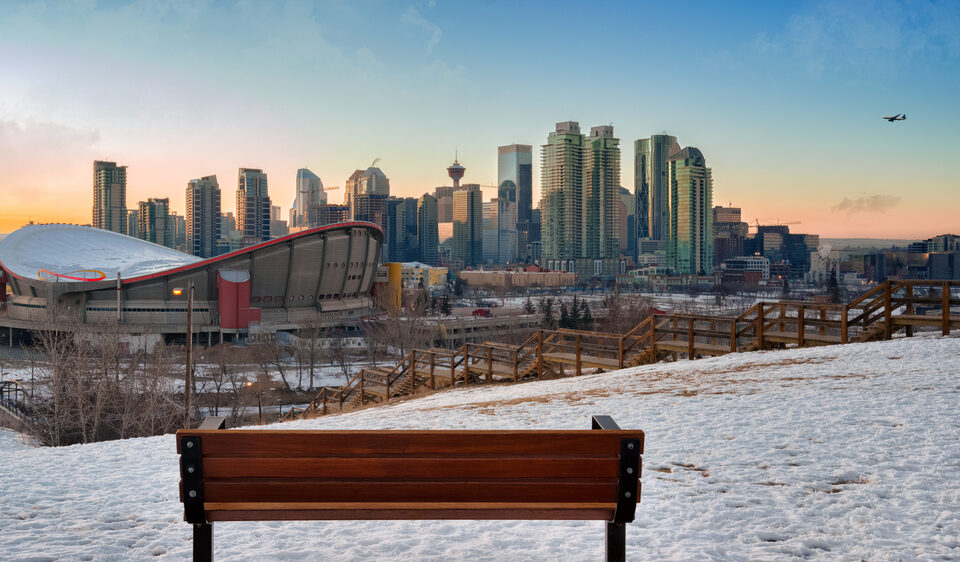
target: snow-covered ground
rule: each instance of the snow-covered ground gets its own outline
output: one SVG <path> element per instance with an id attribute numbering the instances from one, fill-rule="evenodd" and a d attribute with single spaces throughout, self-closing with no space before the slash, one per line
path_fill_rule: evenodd
<path id="1" fill-rule="evenodd" d="M 960 342 L 959 338 L 920 337 L 876 343 L 733 355 L 696 361 L 660 364 L 573 379 L 451 391 L 340 416 L 278 425 L 285 429 L 449 428 L 453 429 L 588 428 L 590 414 L 610 414 L 622 426 L 646 431 L 642 499 L 635 522 L 627 530 L 628 559 L 694 559 L 777 560 L 799 558 L 866 560 L 960 559 Z M 52 449 L 33 448 L 5 430 L 0 435 L 0 559 L 140 559 L 157 556 L 185 559 L 190 553 L 190 527 L 182 521 L 174 438 L 166 436 Z M 337 522 L 221 523 L 215 529 L 216 555 L 229 559 L 585 560 L 603 558 L 602 522 L 414 521 L 410 522 Z"/>

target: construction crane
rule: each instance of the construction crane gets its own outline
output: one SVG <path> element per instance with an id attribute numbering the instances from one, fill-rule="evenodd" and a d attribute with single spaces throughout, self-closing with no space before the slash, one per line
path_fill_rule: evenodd
<path id="1" fill-rule="evenodd" d="M 337 190 L 341 188 L 340 186 L 326 186 L 322 189 L 325 191 L 328 191 Z"/>
<path id="2" fill-rule="evenodd" d="M 775 225 L 771 226 L 780 226 L 793 225 L 802 224 L 802 221 L 782 221 L 778 218 Z M 761 225 L 758 218 L 754 218 L 754 226 L 757 228 L 758 232 Z"/>

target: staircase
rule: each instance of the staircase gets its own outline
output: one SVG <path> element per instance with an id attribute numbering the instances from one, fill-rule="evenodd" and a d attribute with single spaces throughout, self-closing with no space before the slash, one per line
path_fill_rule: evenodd
<path id="1" fill-rule="evenodd" d="M 661 313 L 649 317 L 625 334 L 572 330 L 540 330 L 520 345 L 491 342 L 465 344 L 456 350 L 433 349 L 409 351 L 392 369 L 364 369 L 340 388 L 323 388 L 305 409 L 293 409 L 284 416 L 285 420 L 336 413 L 425 391 L 449 387 L 512 382 L 579 375 L 653 363 L 666 359 L 690 359 L 740 352 L 840 344 L 888 339 L 901 332 L 909 338 L 919 328 L 938 328 L 944 336 L 960 326 L 960 312 L 954 314 L 950 307 L 960 307 L 960 281 L 905 280 L 880 283 L 845 305 L 796 301 L 760 302 L 736 317 Z"/>

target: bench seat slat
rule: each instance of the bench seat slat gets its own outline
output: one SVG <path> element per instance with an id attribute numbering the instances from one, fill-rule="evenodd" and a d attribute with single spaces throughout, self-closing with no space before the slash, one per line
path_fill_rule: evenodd
<path id="1" fill-rule="evenodd" d="M 620 464 L 616 458 L 558 458 L 524 457 L 493 457 L 487 458 L 447 457 L 441 458 L 417 457 L 330 457 L 264 458 L 204 457 L 204 477 L 210 479 L 245 478 L 296 478 L 300 477 L 348 479 L 459 479 L 470 478 L 491 479 L 524 476 L 535 478 L 617 478 Z"/>
<path id="2" fill-rule="evenodd" d="M 265 457 L 286 456 L 381 456 L 385 454 L 426 455 L 438 454 L 450 456 L 484 454 L 502 455 L 519 454 L 617 456 L 621 437 L 643 439 L 643 432 L 635 430 L 575 431 L 570 430 L 556 431 L 543 430 L 525 431 L 329 431 L 320 432 L 295 430 L 228 431 L 216 430 L 180 430 L 177 437 L 198 436 L 203 440 L 202 448 L 203 456 Z M 177 444 L 179 453 L 180 442 L 179 438 Z"/>
<path id="3" fill-rule="evenodd" d="M 437 519 L 508 520 L 611 520 L 617 504 L 598 502 L 558 503 L 477 502 L 334 502 L 299 502 L 277 503 L 239 502 L 207 502 L 204 508 L 209 521 L 280 520 L 382 520 Z"/>
<path id="4" fill-rule="evenodd" d="M 580 482 L 560 481 L 538 484 L 527 481 L 465 481 L 461 482 L 439 481 L 383 481 L 340 482 L 332 480 L 289 479 L 252 479 L 248 481 L 230 480 L 225 481 L 207 480 L 204 484 L 204 499 L 208 502 L 234 502 L 239 501 L 258 502 L 343 502 L 347 501 L 370 502 L 554 502 L 562 501 L 582 502 L 615 501 L 617 494 L 617 483 L 614 478 L 607 482 Z"/>

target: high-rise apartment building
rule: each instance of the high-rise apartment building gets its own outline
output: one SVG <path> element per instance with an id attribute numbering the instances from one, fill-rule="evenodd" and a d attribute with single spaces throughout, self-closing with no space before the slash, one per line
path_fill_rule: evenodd
<path id="1" fill-rule="evenodd" d="M 271 201 L 268 192 L 267 175 L 260 169 L 254 169 L 240 168 L 238 176 L 237 203 L 237 228 L 242 236 L 244 245 L 253 245 L 270 239 Z"/>
<path id="2" fill-rule="evenodd" d="M 541 244 L 542 258 L 550 270 L 576 271 L 575 260 L 582 256 L 583 212 L 583 153 L 584 137 L 577 122 L 558 122 L 555 131 L 549 134 L 547 144 L 542 146 L 541 177 L 542 209 Z"/>
<path id="3" fill-rule="evenodd" d="M 346 205 L 331 204 L 327 203 L 319 206 L 317 210 L 317 226 L 321 226 L 350 221 L 350 208 Z"/>
<path id="4" fill-rule="evenodd" d="M 711 169 L 706 167 L 705 159 L 700 150 L 694 147 L 686 147 L 668 158 L 668 177 L 670 181 L 669 199 L 671 203 L 670 207 L 669 236 L 667 244 L 667 265 L 676 273 L 709 275 L 713 273 L 713 228 L 712 183 Z"/>
<path id="5" fill-rule="evenodd" d="M 670 189 L 667 160 L 681 149 L 675 137 L 663 134 L 635 141 L 634 150 L 637 235 L 641 239 L 664 240 L 668 238 L 670 211 Z"/>
<path id="6" fill-rule="evenodd" d="M 304 168 L 297 170 L 296 185 L 296 198 L 289 215 L 289 228 L 303 228 L 319 226 L 319 219 L 318 215 L 320 205 L 327 204 L 327 196 L 320 178 L 309 169 Z"/>
<path id="7" fill-rule="evenodd" d="M 357 221 L 369 222 L 380 226 L 384 233 L 384 240 L 381 246 L 381 257 L 383 261 L 389 261 L 389 249 L 390 237 L 388 225 L 388 195 L 365 193 L 361 193 L 353 196 L 351 206 L 352 220 Z"/>
<path id="8" fill-rule="evenodd" d="M 134 237 L 139 237 L 138 209 L 130 209 L 127 213 L 127 235 Z"/>
<path id="9" fill-rule="evenodd" d="M 418 199 L 417 216 L 418 252 L 417 261 L 430 265 L 436 265 L 438 261 L 438 245 L 439 241 L 438 224 L 438 207 L 436 198 L 428 194 L 425 194 Z"/>
<path id="10" fill-rule="evenodd" d="M 187 252 L 199 257 L 208 258 L 217 255 L 217 243 L 221 235 L 221 194 L 218 182 L 215 174 L 188 181 L 186 192 L 186 238 Z"/>
<path id="11" fill-rule="evenodd" d="M 169 214 L 169 220 L 170 228 L 173 233 L 173 248 L 183 252 L 187 254 L 186 239 L 186 217 L 172 210 Z"/>
<path id="12" fill-rule="evenodd" d="M 170 219 L 169 198 L 152 198 L 138 203 L 138 237 L 144 240 L 171 248 L 174 248 L 174 234 Z"/>
<path id="13" fill-rule="evenodd" d="M 92 226 L 98 228 L 127 235 L 126 187 L 127 183 L 127 166 L 117 166 L 116 162 L 100 161 L 93 161 L 93 193 Z"/>
<path id="14" fill-rule="evenodd" d="M 590 136 L 585 140 L 583 154 L 583 207 L 584 217 L 582 222 L 583 258 L 597 260 L 618 260 L 620 253 L 620 155 L 619 140 L 613 136 L 613 126 L 591 127 Z M 615 275 L 616 271 L 606 272 Z"/>
<path id="15" fill-rule="evenodd" d="M 476 266 L 482 259 L 483 212 L 482 195 L 480 189 L 461 189 L 453 193 L 453 259 L 463 261 L 464 266 Z"/>

